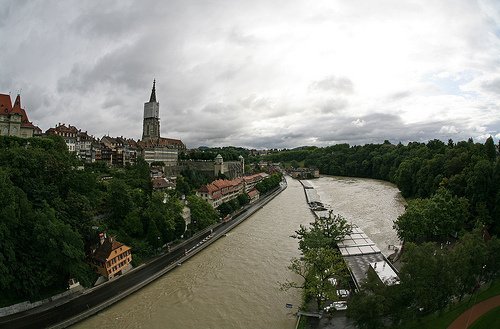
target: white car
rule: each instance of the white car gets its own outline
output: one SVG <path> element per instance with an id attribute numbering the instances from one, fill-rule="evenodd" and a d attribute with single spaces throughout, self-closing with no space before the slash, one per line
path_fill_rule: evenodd
<path id="1" fill-rule="evenodd" d="M 337 311 L 346 310 L 347 310 L 347 303 L 344 301 L 340 301 L 336 302 L 333 302 L 332 305 Z"/>
<path id="2" fill-rule="evenodd" d="M 337 301 L 339 302 L 334 302 L 331 304 L 325 307 L 324 310 L 325 311 L 329 312 L 330 311 L 333 309 L 337 310 L 338 311 L 347 310 L 347 303 L 344 301 Z"/>
<path id="3" fill-rule="evenodd" d="M 340 289 L 336 291 L 337 295 L 338 296 L 342 298 L 347 298 L 351 295 L 350 294 L 349 290 L 344 289 Z"/>

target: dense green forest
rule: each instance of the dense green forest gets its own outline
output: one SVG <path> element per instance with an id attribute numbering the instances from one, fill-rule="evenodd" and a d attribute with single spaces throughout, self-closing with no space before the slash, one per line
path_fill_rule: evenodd
<path id="1" fill-rule="evenodd" d="M 219 216 L 206 202 L 195 196 L 188 197 L 194 222 L 185 232 L 185 223 L 180 214 L 183 206 L 179 200 L 180 192 L 172 191 L 166 196 L 152 191 L 149 167 L 147 163 L 139 159 L 136 165 L 123 168 L 111 168 L 99 162 L 84 166 L 69 152 L 62 138 L 56 137 L 23 139 L 12 137 L 0 137 L 0 233 L 0 306 L 27 299 L 35 300 L 66 289 L 69 278 L 76 278 L 85 286 L 91 285 L 96 278 L 86 261 L 90 245 L 97 241 L 99 232 L 106 231 L 120 241 L 132 247 L 134 265 L 153 255 L 162 245 L 187 236 L 216 222 Z"/>

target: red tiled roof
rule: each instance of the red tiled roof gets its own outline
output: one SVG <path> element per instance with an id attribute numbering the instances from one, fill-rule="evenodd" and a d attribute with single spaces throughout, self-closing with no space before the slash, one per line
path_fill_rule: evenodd
<path id="1" fill-rule="evenodd" d="M 247 193 L 250 198 L 252 198 L 260 194 L 258 190 L 257 189 L 253 189 L 251 190 Z"/>
<path id="2" fill-rule="evenodd" d="M 10 113 L 11 115 L 13 114 L 17 114 L 21 116 L 22 118 L 23 114 L 23 110 L 21 109 L 20 96 L 21 95 L 17 95 L 15 102 Z"/>
<path id="3" fill-rule="evenodd" d="M 169 182 L 164 178 L 154 178 L 153 180 L 152 178 L 153 189 L 161 189 L 170 187 L 174 187 L 173 183 Z"/>
<path id="4" fill-rule="evenodd" d="M 128 247 L 121 243 L 109 237 L 104 240 L 104 242 L 95 251 L 93 256 L 94 258 L 103 262 L 106 262 L 110 255 L 112 251 L 113 251 L 123 246 Z"/>
<path id="5" fill-rule="evenodd" d="M 247 176 L 242 177 L 245 182 L 252 182 L 257 181 L 263 179 L 263 178 L 262 174 L 258 173 L 260 174 L 255 174 Z"/>
<path id="6" fill-rule="evenodd" d="M 76 134 L 78 133 L 78 129 L 74 126 L 70 125 L 66 126 L 65 124 L 60 124 L 53 128 L 49 128 L 46 132 L 46 134 L 50 134 L 67 133 L 71 133 Z"/>
<path id="7" fill-rule="evenodd" d="M 20 95 L 18 94 L 13 105 L 11 103 L 10 95 L 0 94 L 0 114 L 6 114 L 8 115 L 17 114 L 21 116 L 21 127 L 33 128 L 34 130 L 35 126 L 29 121 L 26 111 L 21 107 L 21 102 Z"/>
<path id="8" fill-rule="evenodd" d="M 153 139 L 149 138 L 142 141 L 137 142 L 138 146 L 142 148 L 164 147 L 174 147 L 178 148 L 185 149 L 185 147 L 184 143 L 180 140 L 176 139 L 166 138 L 161 137 L 159 138 Z"/>
<path id="9" fill-rule="evenodd" d="M 226 180 L 220 179 L 216 180 L 209 184 L 203 186 L 197 191 L 201 192 L 213 194 L 214 193 L 222 190 L 225 188 L 229 188 L 236 187 L 242 183 L 242 179 L 240 178 L 235 178 L 237 179 L 230 180 Z"/>
<path id="10" fill-rule="evenodd" d="M 10 114 L 12 107 L 10 95 L 4 94 L 0 94 L 0 114 Z"/>

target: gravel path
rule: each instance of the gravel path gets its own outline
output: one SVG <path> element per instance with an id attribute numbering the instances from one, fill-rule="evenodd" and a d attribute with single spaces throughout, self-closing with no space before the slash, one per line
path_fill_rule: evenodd
<path id="1" fill-rule="evenodd" d="M 470 308 L 459 316 L 447 329 L 465 329 L 472 325 L 476 320 L 484 314 L 496 307 L 500 305 L 500 295 L 498 295 L 483 301 L 477 304 Z"/>

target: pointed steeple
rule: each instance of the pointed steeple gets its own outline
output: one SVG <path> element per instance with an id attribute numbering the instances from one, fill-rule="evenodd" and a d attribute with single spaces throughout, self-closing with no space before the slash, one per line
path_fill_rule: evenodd
<path id="1" fill-rule="evenodd" d="M 18 107 L 21 108 L 20 94 L 17 94 L 17 96 L 14 103 L 14 107 Z"/>
<path id="2" fill-rule="evenodd" d="M 154 78 L 152 91 L 151 94 L 149 103 L 150 102 L 156 102 L 156 97 L 155 84 L 155 80 Z"/>
<path id="3" fill-rule="evenodd" d="M 18 94 L 12 107 L 11 115 L 12 114 L 18 114 L 22 116 L 21 102 L 20 98 L 20 94 Z"/>

